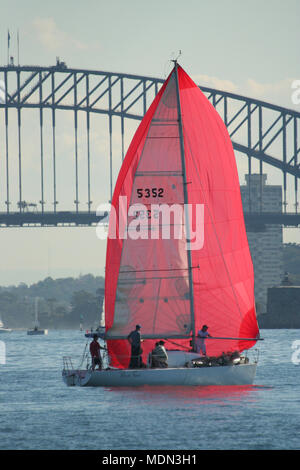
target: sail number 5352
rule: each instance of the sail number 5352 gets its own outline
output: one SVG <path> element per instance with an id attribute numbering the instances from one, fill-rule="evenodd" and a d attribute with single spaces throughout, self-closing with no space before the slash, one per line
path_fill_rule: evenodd
<path id="1" fill-rule="evenodd" d="M 154 197 L 152 198 L 160 197 L 160 198 L 164 196 L 164 188 L 139 188 L 135 191 L 137 191 L 137 194 L 138 198 L 147 198 Z"/>

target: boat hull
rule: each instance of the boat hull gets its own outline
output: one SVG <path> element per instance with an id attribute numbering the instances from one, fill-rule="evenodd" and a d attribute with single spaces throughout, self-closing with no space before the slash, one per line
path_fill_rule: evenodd
<path id="1" fill-rule="evenodd" d="M 254 380 L 256 372 L 256 364 L 242 364 L 235 365 L 212 367 L 179 368 L 120 370 L 114 369 L 98 371 L 84 370 L 63 371 L 63 379 L 67 385 L 89 386 L 100 387 L 128 387 L 149 385 L 150 386 L 162 386 L 166 385 L 177 386 L 242 385 L 251 385 Z"/>
<path id="2" fill-rule="evenodd" d="M 99 337 L 97 338 L 101 338 L 103 339 L 105 335 L 105 327 L 100 327 L 94 331 L 88 332 L 85 333 L 85 337 L 88 338 L 93 338 L 95 334 Z"/>
<path id="3" fill-rule="evenodd" d="M 48 330 L 28 330 L 27 333 L 27 335 L 46 335 L 48 334 Z"/>

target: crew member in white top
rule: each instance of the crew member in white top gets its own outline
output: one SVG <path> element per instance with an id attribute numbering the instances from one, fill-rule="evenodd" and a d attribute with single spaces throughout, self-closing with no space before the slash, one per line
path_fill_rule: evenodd
<path id="1" fill-rule="evenodd" d="M 208 333 L 208 327 L 207 325 L 203 325 L 201 330 L 198 331 L 198 333 L 195 344 L 196 348 L 196 352 L 200 354 L 200 353 L 204 356 L 206 356 L 206 351 L 205 338 L 210 337 L 212 336 Z"/>

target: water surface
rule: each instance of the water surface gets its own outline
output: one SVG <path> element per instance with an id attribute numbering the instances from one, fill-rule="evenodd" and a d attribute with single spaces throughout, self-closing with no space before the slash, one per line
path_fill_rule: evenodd
<path id="1" fill-rule="evenodd" d="M 0 449 L 80 449 L 123 449 L 170 449 L 174 450 L 207 449 L 298 449 L 300 445 L 300 366 L 292 363 L 293 342 L 300 339 L 300 330 L 262 330 L 262 336 L 266 339 L 259 344 L 260 356 L 254 386 L 200 387 L 87 388 L 67 387 L 61 379 L 62 357 L 66 355 L 72 356 L 75 365 L 79 365 L 86 342 L 82 331 L 50 331 L 47 336 L 27 336 L 26 332 L 18 331 L 0 336 L 6 347 L 6 365 L 0 365 Z"/>

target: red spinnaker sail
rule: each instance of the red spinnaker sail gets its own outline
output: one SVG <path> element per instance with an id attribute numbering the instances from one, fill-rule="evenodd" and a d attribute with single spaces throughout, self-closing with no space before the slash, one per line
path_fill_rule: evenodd
<path id="1" fill-rule="evenodd" d="M 117 230 L 115 235 L 113 228 L 114 218 L 111 212 L 106 262 L 105 299 L 105 314 L 107 342 L 112 365 L 116 367 L 128 367 L 130 356 L 129 344 L 125 338 L 139 323 L 142 327 L 141 332 L 146 339 L 143 344 L 144 361 L 158 339 L 169 339 L 166 345 L 168 349 L 189 349 L 193 332 L 200 330 L 203 324 L 207 324 L 211 335 L 216 337 L 245 338 L 257 338 L 258 328 L 255 311 L 253 268 L 245 229 L 238 176 L 233 149 L 226 127 L 217 112 L 197 86 L 179 65 L 177 71 L 184 146 L 184 165 L 180 140 L 178 99 L 175 76 L 176 68 L 170 74 L 142 121 L 132 141 L 120 171 L 113 196 L 112 205 L 116 212 Z M 207 340 L 207 355 L 218 355 L 224 352 L 246 349 L 254 345 L 256 341 L 242 340 L 212 340 Z M 192 240 L 187 239 L 188 232 L 185 226 L 184 207 L 188 203 L 191 208 L 189 223 Z M 160 212 L 161 207 L 170 208 L 169 219 L 163 218 Z M 122 215 L 128 215 L 125 232 Z M 181 238 L 174 232 L 183 228 Z M 190 262 L 187 253 L 188 245 L 191 253 Z M 175 216 L 172 208 L 178 209 Z"/>

